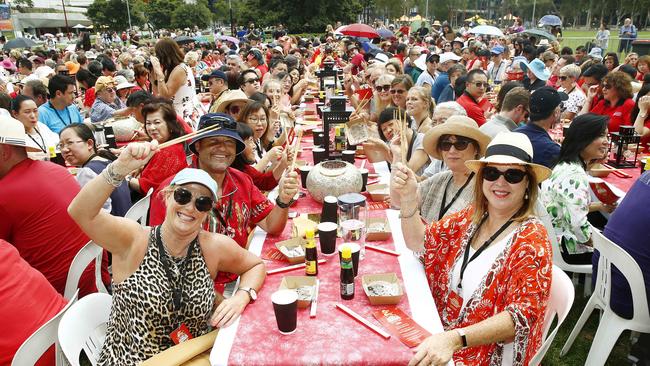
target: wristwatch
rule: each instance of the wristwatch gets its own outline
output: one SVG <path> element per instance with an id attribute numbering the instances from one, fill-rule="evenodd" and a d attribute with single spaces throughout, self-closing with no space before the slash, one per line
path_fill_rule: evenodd
<path id="1" fill-rule="evenodd" d="M 257 294 L 255 290 L 255 289 L 248 287 L 241 287 L 237 290 L 241 290 L 247 292 L 249 296 L 251 304 L 257 300 Z"/>
<path id="2" fill-rule="evenodd" d="M 283 209 L 286 209 L 290 207 L 295 201 L 296 200 L 292 198 L 287 204 L 281 202 L 278 195 L 275 201 L 277 206 Z"/>
<path id="3" fill-rule="evenodd" d="M 465 348 L 467 347 L 467 343 L 466 334 L 463 328 L 456 328 L 457 333 L 460 335 L 462 342 L 462 347 Z"/>

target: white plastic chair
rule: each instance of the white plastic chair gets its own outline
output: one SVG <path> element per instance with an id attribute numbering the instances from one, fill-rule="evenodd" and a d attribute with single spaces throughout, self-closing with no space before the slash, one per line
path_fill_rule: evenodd
<path id="1" fill-rule="evenodd" d="M 131 207 L 127 212 L 124 217 L 133 220 L 137 222 L 142 226 L 147 226 L 147 217 L 150 205 L 151 197 L 154 188 L 150 188 L 145 197 L 141 199 L 137 202 L 131 206 Z"/>
<path id="2" fill-rule="evenodd" d="M 68 362 L 73 366 L 79 366 L 79 358 L 82 350 L 84 351 L 93 366 L 96 366 L 105 340 L 107 328 L 107 323 L 109 319 L 112 301 L 112 296 L 100 293 L 94 293 L 84 297 L 71 306 L 61 319 L 58 328 L 58 336 L 61 349 Z"/>
<path id="3" fill-rule="evenodd" d="M 530 361 L 530 366 L 535 366 L 539 365 L 550 347 L 560 327 L 571 309 L 575 296 L 575 292 L 571 278 L 558 267 L 554 265 L 553 270 L 552 282 L 549 302 L 545 313 L 543 335 L 544 340 L 540 348 Z M 548 333 L 553 321 L 557 317 L 557 323 L 551 334 Z"/>
<path id="4" fill-rule="evenodd" d="M 108 293 L 108 292 L 102 281 L 101 267 L 102 263 L 103 249 L 92 241 L 89 241 L 77 254 L 71 263 L 68 273 L 64 294 L 64 298 L 70 300 L 72 296 L 78 289 L 81 276 L 88 266 L 94 259 L 95 262 L 95 283 L 99 292 Z"/>
<path id="5" fill-rule="evenodd" d="M 42 355 L 53 345 L 55 345 L 55 365 L 60 366 L 64 365 L 57 335 L 59 323 L 63 315 L 77 299 L 78 293 L 76 291 L 65 307 L 58 312 L 55 316 L 44 324 L 38 329 L 28 338 L 23 343 L 15 353 L 11 366 L 30 366 L 35 365 Z"/>
<path id="6" fill-rule="evenodd" d="M 601 309 L 603 313 L 585 364 L 590 366 L 595 365 L 604 365 L 614 345 L 622 332 L 627 329 L 644 333 L 650 333 L 650 317 L 643 275 L 638 264 L 630 255 L 617 245 L 608 239 L 596 229 L 592 227 L 592 240 L 594 246 L 600 253 L 595 289 L 577 323 L 562 349 L 561 355 L 565 355 L 569 350 L 577 336 L 595 308 Z M 611 281 L 611 268 L 612 264 L 620 271 L 627 281 L 631 289 L 633 309 L 633 319 L 625 319 L 617 315 L 610 307 Z"/>
<path id="7" fill-rule="evenodd" d="M 551 217 L 538 200 L 538 202 L 535 208 L 535 212 L 540 219 L 547 230 L 548 238 L 551 243 L 553 252 L 553 264 L 560 268 L 562 271 L 574 273 L 573 277 L 573 284 L 577 286 L 577 277 L 576 273 L 585 273 L 585 283 L 583 295 L 587 297 L 591 295 L 591 289 L 590 282 L 591 284 L 592 264 L 583 264 L 579 265 L 566 263 L 562 256 L 559 242 L 558 242 L 552 222 Z"/>

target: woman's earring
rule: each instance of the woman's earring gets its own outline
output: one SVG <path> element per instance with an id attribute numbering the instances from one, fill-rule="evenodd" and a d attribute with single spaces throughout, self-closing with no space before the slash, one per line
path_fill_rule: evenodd
<path id="1" fill-rule="evenodd" d="M 525 193 L 524 199 L 527 200 L 529 199 L 529 193 L 528 188 Z"/>

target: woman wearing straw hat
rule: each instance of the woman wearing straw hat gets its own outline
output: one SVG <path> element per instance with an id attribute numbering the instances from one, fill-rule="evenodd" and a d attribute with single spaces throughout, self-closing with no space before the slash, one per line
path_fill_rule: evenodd
<path id="1" fill-rule="evenodd" d="M 443 161 L 449 170 L 433 175 L 418 184 L 417 195 L 409 196 L 417 200 L 420 211 L 420 216 L 428 223 L 440 220 L 445 216 L 463 209 L 473 201 L 474 174 L 464 165 L 466 161 L 482 157 L 491 138 L 480 131 L 475 121 L 465 116 L 452 116 L 444 123 L 434 127 L 426 133 L 423 143 L 424 150 L 431 157 Z M 401 199 L 391 184 L 391 201 L 394 206 L 399 207 Z"/>
<path id="2" fill-rule="evenodd" d="M 413 173 L 398 163 L 391 183 L 402 198 L 401 206 L 402 227 L 410 227 L 402 232 L 406 243 L 411 250 L 423 253 L 426 274 L 445 332 L 430 336 L 419 347 L 409 365 L 445 364 L 452 359 L 458 364 L 509 365 L 527 365 L 541 345 L 544 315 L 549 296 L 552 273 L 552 250 L 543 224 L 532 215 L 537 198 L 538 184 L 550 175 L 551 169 L 532 163 L 533 149 L 527 137 L 521 133 L 501 132 L 488 145 L 484 159 L 466 161 L 466 166 L 476 174 L 473 203 L 465 209 L 417 230 L 417 203 L 403 198 L 415 195 L 417 184 Z"/>

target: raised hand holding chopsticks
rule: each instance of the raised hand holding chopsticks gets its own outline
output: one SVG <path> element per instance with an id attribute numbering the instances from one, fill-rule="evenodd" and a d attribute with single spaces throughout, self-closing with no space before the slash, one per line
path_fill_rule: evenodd
<path id="1" fill-rule="evenodd" d="M 210 126 L 209 126 L 197 131 L 187 134 L 171 140 L 165 142 L 159 145 L 157 149 L 163 149 L 170 146 L 190 140 L 194 138 L 202 136 L 208 132 L 215 131 L 221 128 L 219 124 L 215 124 Z"/>

